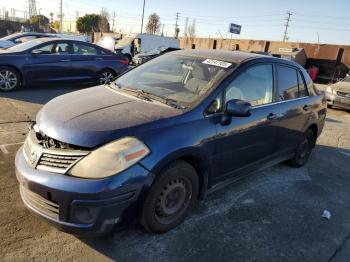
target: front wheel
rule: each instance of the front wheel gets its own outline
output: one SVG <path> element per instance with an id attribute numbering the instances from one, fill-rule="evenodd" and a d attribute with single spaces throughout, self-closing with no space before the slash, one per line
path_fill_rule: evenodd
<path id="1" fill-rule="evenodd" d="M 162 233 L 166 232 L 182 223 L 185 218 L 196 202 L 199 186 L 198 177 L 195 169 L 191 165 L 184 161 L 177 161 L 160 173 L 160 174 L 152 186 L 144 203 L 141 222 L 146 230 L 152 233 Z"/>
<path id="2" fill-rule="evenodd" d="M 294 157 L 288 161 L 287 162 L 290 166 L 297 167 L 301 167 L 305 165 L 309 158 L 311 154 L 313 148 L 315 144 L 316 138 L 313 131 L 309 128 L 305 133 L 302 141 L 298 146 L 295 153 Z"/>
<path id="3" fill-rule="evenodd" d="M 98 74 L 97 79 L 97 84 L 101 85 L 108 84 L 113 81 L 116 76 L 116 73 L 113 71 L 108 69 L 104 69 Z"/>
<path id="4" fill-rule="evenodd" d="M 21 83 L 20 78 L 20 76 L 17 71 L 9 67 L 0 67 L 0 91 L 6 91 L 4 92 L 12 91 L 20 87 Z"/>

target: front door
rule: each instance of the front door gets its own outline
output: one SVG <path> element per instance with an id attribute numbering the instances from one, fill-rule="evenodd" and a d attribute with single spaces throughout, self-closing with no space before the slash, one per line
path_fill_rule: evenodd
<path id="1" fill-rule="evenodd" d="M 30 82 L 35 83 L 46 83 L 66 81 L 70 79 L 71 75 L 71 64 L 70 43 L 62 41 L 63 42 L 51 42 L 42 46 L 37 49 L 42 52 L 34 54 L 31 53 L 26 56 L 26 63 L 23 70 L 26 79 L 30 79 Z"/>
<path id="2" fill-rule="evenodd" d="M 279 116 L 279 105 L 274 103 L 274 76 L 272 64 L 258 64 L 250 67 L 245 70 L 229 84 L 224 93 L 224 103 L 233 99 L 240 99 L 250 102 L 252 106 L 252 111 L 250 116 L 246 117 L 232 117 L 231 122 L 227 124 L 217 123 L 217 135 L 214 174 L 217 179 L 231 175 L 236 172 L 250 167 L 259 162 L 269 158 L 272 154 L 276 152 L 276 136 L 277 132 L 276 128 Z"/>

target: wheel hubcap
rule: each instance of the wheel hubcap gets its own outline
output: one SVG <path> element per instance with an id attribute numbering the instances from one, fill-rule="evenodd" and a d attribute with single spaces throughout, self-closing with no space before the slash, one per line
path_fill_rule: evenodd
<path id="1" fill-rule="evenodd" d="M 8 70 L 1 70 L 0 73 L 0 89 L 5 90 L 10 90 L 16 87 L 18 81 L 16 75 L 12 72 Z"/>
<path id="2" fill-rule="evenodd" d="M 114 76 L 111 72 L 103 72 L 100 77 L 100 84 L 107 84 L 111 82 L 113 80 Z"/>
<path id="3" fill-rule="evenodd" d="M 170 222 L 175 219 L 179 214 L 185 210 L 190 201 L 191 196 L 191 192 L 190 188 L 189 183 L 186 179 L 177 178 L 169 182 L 164 186 L 159 195 L 156 202 L 155 213 L 156 217 L 158 221 L 165 224 Z"/>

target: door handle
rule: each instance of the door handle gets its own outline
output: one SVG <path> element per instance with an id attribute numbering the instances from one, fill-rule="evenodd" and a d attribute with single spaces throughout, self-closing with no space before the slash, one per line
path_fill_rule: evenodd
<path id="1" fill-rule="evenodd" d="M 103 58 L 96 58 L 96 60 L 103 60 Z"/>
<path id="2" fill-rule="evenodd" d="M 63 62 L 70 62 L 72 60 L 68 59 L 63 59 L 59 61 Z"/>
<path id="3" fill-rule="evenodd" d="M 277 114 L 271 113 L 267 116 L 267 120 L 272 120 L 277 119 Z"/>
<path id="4" fill-rule="evenodd" d="M 303 108 L 304 111 L 308 111 L 310 108 L 310 106 L 308 105 L 304 105 Z"/>

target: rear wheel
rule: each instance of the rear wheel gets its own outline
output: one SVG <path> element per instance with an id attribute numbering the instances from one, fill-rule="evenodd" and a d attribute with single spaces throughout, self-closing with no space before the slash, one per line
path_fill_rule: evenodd
<path id="1" fill-rule="evenodd" d="M 147 231 L 154 233 L 164 233 L 182 223 L 185 218 L 196 202 L 199 184 L 197 174 L 195 170 L 191 165 L 184 161 L 177 161 L 161 172 L 161 173 L 154 183 L 144 203 L 141 223 Z"/>
<path id="2" fill-rule="evenodd" d="M 101 85 L 106 84 L 107 84 L 113 81 L 113 80 L 116 76 L 116 73 L 113 71 L 108 69 L 104 69 L 98 74 L 97 79 L 97 84 Z"/>
<path id="3" fill-rule="evenodd" d="M 295 153 L 294 157 L 288 161 L 287 162 L 290 166 L 297 167 L 301 167 L 306 164 L 311 154 L 311 153 L 316 141 L 316 137 L 311 129 L 308 129 L 305 133 L 302 141 L 298 146 Z"/>
<path id="4" fill-rule="evenodd" d="M 21 83 L 20 76 L 18 72 L 16 70 L 9 67 L 0 67 L 0 91 L 12 91 L 20 87 Z"/>

